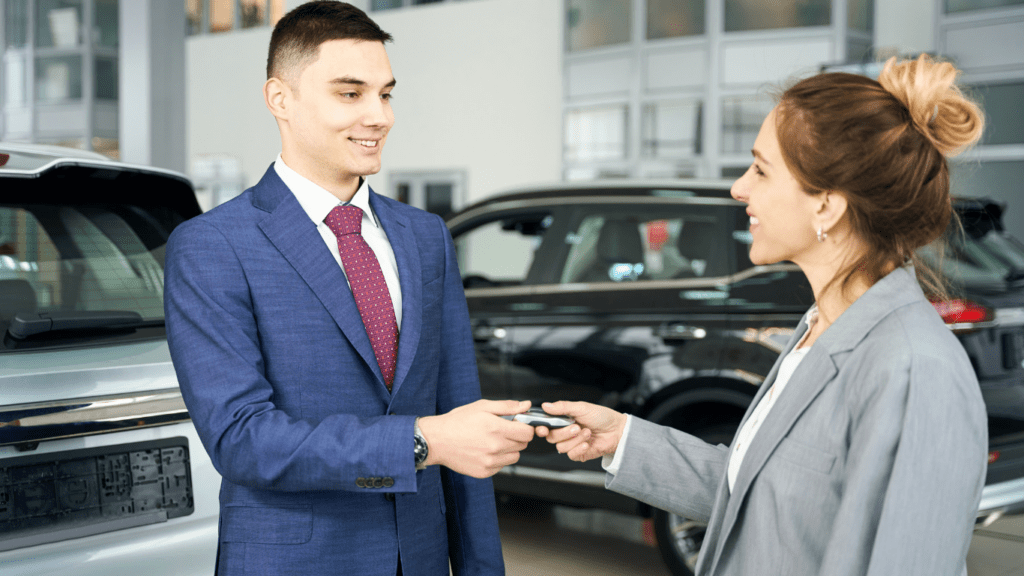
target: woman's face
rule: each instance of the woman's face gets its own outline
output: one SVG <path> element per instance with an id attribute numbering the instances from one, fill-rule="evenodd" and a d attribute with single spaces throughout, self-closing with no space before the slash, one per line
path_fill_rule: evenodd
<path id="1" fill-rule="evenodd" d="M 812 218 L 821 205 L 820 200 L 804 191 L 789 170 L 783 158 L 776 134 L 776 109 L 773 109 L 763 122 L 752 151 L 754 160 L 748 171 L 734 183 L 731 190 L 732 197 L 747 204 L 747 213 L 750 218 L 750 230 L 752 238 L 750 258 L 754 264 L 768 264 L 784 261 L 791 261 L 799 264 L 802 256 L 818 244 Z"/>

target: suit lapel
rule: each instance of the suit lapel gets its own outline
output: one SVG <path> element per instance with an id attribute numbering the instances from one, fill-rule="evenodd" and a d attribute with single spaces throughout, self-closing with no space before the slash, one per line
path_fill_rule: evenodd
<path id="1" fill-rule="evenodd" d="M 271 166 L 254 191 L 253 205 L 270 213 L 257 225 L 303 279 L 337 324 L 353 347 L 375 375 L 381 391 L 386 395 L 387 391 L 380 369 L 348 284 L 341 270 L 327 248 L 315 225 Z"/>
<path id="2" fill-rule="evenodd" d="M 422 325 L 422 278 L 419 254 L 413 232 L 408 219 L 398 213 L 383 199 L 370 189 L 370 203 L 388 238 L 396 259 L 402 296 L 402 322 L 399 337 L 395 375 L 392 387 L 392 397 L 396 394 L 410 371 L 418 347 Z"/>

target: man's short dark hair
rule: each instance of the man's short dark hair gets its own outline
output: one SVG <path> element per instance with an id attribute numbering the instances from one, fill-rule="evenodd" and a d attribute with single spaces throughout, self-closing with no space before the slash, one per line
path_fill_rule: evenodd
<path id="1" fill-rule="evenodd" d="M 320 45 L 327 41 L 351 39 L 365 41 L 376 41 L 384 43 L 392 40 L 392 36 L 385 32 L 360 9 L 347 3 L 331 0 L 317 0 L 298 6 L 279 20 L 272 33 L 267 63 L 267 79 L 274 77 L 284 79 L 283 75 L 299 71 L 318 57 Z"/>

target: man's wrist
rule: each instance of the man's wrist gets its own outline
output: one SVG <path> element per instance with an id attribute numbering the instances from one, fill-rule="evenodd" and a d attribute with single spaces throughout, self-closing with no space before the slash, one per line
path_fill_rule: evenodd
<path id="1" fill-rule="evenodd" d="M 426 462 L 429 455 L 429 447 L 419 425 L 419 417 L 414 422 L 414 461 L 416 470 L 423 470 L 427 466 Z"/>

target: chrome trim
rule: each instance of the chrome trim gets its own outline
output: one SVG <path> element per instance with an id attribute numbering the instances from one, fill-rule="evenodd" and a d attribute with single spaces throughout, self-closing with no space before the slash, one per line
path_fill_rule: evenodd
<path id="1" fill-rule="evenodd" d="M 452 229 L 467 221 L 486 213 L 525 208 L 587 204 L 624 204 L 637 205 L 682 204 L 738 206 L 743 204 L 735 200 L 724 198 L 694 196 L 682 197 L 654 196 L 573 196 L 571 197 L 539 198 L 501 201 L 487 204 L 476 208 L 470 208 L 447 222 L 448 229 Z"/>
<path id="2" fill-rule="evenodd" d="M 174 388 L 123 395 L 96 397 L 6 406 L 0 409 L 0 446 L 27 444 L 72 437 L 85 436 L 157 426 L 188 421 L 190 418 L 179 389 Z"/>
<path id="3" fill-rule="evenodd" d="M 1010 514 L 1024 511 L 1024 477 L 989 485 L 984 487 L 977 517 L 989 516 L 993 514 L 1002 513 Z"/>
<path id="4" fill-rule="evenodd" d="M 597 291 L 649 290 L 717 287 L 732 284 L 758 275 L 780 271 L 800 271 L 799 266 L 792 264 L 776 264 L 764 266 L 756 266 L 728 276 L 694 279 L 690 278 L 684 279 L 642 281 L 634 282 L 603 282 L 556 284 L 552 283 L 526 286 L 469 288 L 465 290 L 466 296 L 488 297 L 493 296 L 519 296 Z"/>
<path id="5" fill-rule="evenodd" d="M 602 472 L 580 470 L 562 471 L 562 472 L 536 468 L 520 465 L 511 465 L 503 468 L 497 473 L 509 476 L 535 479 L 593 487 L 604 488 L 606 474 Z"/>

